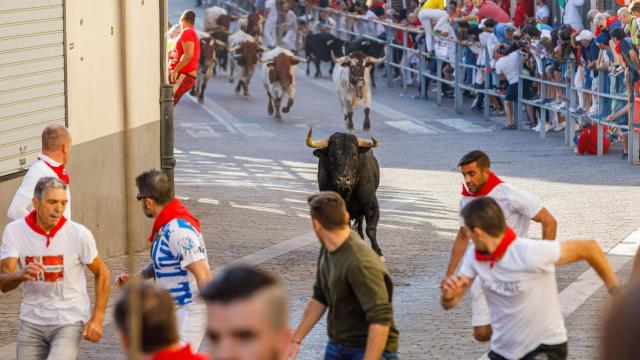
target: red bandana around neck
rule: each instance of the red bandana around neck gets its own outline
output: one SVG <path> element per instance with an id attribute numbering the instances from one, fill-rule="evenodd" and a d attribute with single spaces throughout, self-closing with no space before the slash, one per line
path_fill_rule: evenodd
<path id="1" fill-rule="evenodd" d="M 41 235 L 46 237 L 46 247 L 49 247 L 51 240 L 62 227 L 63 227 L 67 220 L 63 215 L 55 226 L 48 234 L 41 228 L 37 225 L 36 220 L 36 211 L 34 210 L 25 217 L 25 221 L 30 228 L 35 232 Z"/>
<path id="2" fill-rule="evenodd" d="M 38 157 L 38 159 L 43 161 L 46 165 L 56 173 L 57 177 L 68 185 L 69 185 L 70 181 L 70 179 L 65 169 L 65 165 L 63 164 L 62 164 L 58 166 L 54 166 L 51 164 L 46 160 L 40 157 Z"/>
<path id="3" fill-rule="evenodd" d="M 463 182 L 462 187 L 462 195 L 466 197 L 479 197 L 488 195 L 495 187 L 504 182 L 492 172 L 491 172 L 489 177 L 487 181 L 477 193 L 470 193 Z"/>
<path id="4" fill-rule="evenodd" d="M 181 219 L 189 222 L 200 233 L 200 223 L 198 219 L 190 213 L 190 212 L 178 199 L 174 199 L 168 204 L 167 204 L 156 218 L 152 230 L 150 237 L 148 238 L 149 242 L 153 242 L 155 234 L 159 231 L 160 228 L 169 222 L 174 219 Z"/>
<path id="5" fill-rule="evenodd" d="M 507 227 L 504 235 L 500 243 L 496 248 L 493 253 L 489 254 L 478 252 L 476 249 L 475 254 L 476 260 L 481 261 L 489 261 L 490 268 L 493 268 L 495 261 L 499 260 L 506 252 L 509 246 L 516 240 L 517 236 L 515 232 L 511 228 Z"/>

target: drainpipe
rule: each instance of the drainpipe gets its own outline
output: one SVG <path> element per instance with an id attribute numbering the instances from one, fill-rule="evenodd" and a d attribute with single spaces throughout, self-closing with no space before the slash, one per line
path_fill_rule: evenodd
<path id="1" fill-rule="evenodd" d="M 174 133 L 173 100 L 173 86 L 167 82 L 167 52 L 165 35 L 167 31 L 168 11 L 167 0 L 159 0 L 159 30 L 160 86 L 160 128 L 161 168 L 163 172 L 167 174 L 174 190 L 174 170 L 176 162 L 174 155 Z"/>

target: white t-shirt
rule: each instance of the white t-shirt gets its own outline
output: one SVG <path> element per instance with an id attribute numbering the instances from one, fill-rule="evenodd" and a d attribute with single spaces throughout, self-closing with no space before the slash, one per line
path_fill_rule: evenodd
<path id="1" fill-rule="evenodd" d="M 508 55 L 497 60 L 495 64 L 495 69 L 498 74 L 504 74 L 510 84 L 517 84 L 519 76 L 519 59 L 520 59 L 518 51 L 514 51 Z"/>
<path id="2" fill-rule="evenodd" d="M 45 271 L 42 279 L 37 281 L 27 281 L 23 283 L 23 297 L 20 312 L 20 320 L 39 325 L 62 325 L 81 321 L 85 322 L 91 317 L 90 302 L 86 287 L 85 265 L 91 264 L 98 255 L 94 238 L 90 231 L 82 225 L 69 220 L 58 230 L 50 240 L 50 245 L 46 247 L 47 237 L 34 231 L 23 218 L 9 223 L 5 229 L 0 250 L 0 258 L 19 258 L 18 265 L 21 270 L 29 263 L 34 261 L 45 265 Z"/>
<path id="3" fill-rule="evenodd" d="M 478 261 L 474 256 L 475 246 L 470 247 L 464 257 L 459 274 L 469 278 L 480 277 L 482 288 L 490 309 L 492 330 L 491 350 L 508 359 L 518 359 L 542 344 L 551 345 L 561 344 L 567 341 L 567 333 L 561 311 L 555 275 L 555 264 L 560 257 L 560 243 L 556 241 L 537 241 L 519 237 L 508 247 L 503 257 L 490 268 L 489 262 Z"/>
<path id="4" fill-rule="evenodd" d="M 545 4 L 543 5 L 538 7 L 538 8 L 535 15 L 536 20 L 541 21 L 545 18 L 549 18 L 550 16 L 550 12 L 549 7 Z"/>
<path id="5" fill-rule="evenodd" d="M 538 214 L 544 207 L 541 201 L 531 193 L 520 190 L 507 183 L 503 182 L 494 187 L 492 191 L 486 195 L 495 200 L 503 211 L 507 225 L 515 231 L 518 236 L 528 237 L 530 220 Z M 460 200 L 460 210 L 469 203 L 476 198 L 473 197 L 462 196 Z M 461 226 L 464 226 L 464 221 L 461 217 Z"/>
<path id="6" fill-rule="evenodd" d="M 23 218 L 31 212 L 32 208 L 32 202 L 35 187 L 39 179 L 43 177 L 59 177 L 46 163 L 48 163 L 52 166 L 57 167 L 61 164 L 42 154 L 40 154 L 37 161 L 32 164 L 24 177 L 20 186 L 15 194 L 7 212 L 7 217 L 12 221 Z M 70 188 L 67 186 L 67 198 L 68 202 L 64 211 L 64 215 L 67 219 L 71 219 L 71 205 Z"/>
<path id="7" fill-rule="evenodd" d="M 182 219 L 173 219 L 159 229 L 154 239 L 151 255 L 155 273 L 155 286 L 168 290 L 175 301 L 176 305 L 181 306 L 196 302 L 203 302 L 199 297 L 199 291 L 195 277 L 186 267 L 194 262 L 202 260 L 207 261 L 206 249 L 202 234 L 186 221 Z"/>
<path id="8" fill-rule="evenodd" d="M 276 0 L 266 0 L 265 4 L 265 8 L 269 9 L 269 11 L 267 15 L 267 19 L 272 20 L 277 20 L 278 16 L 278 12 L 276 4 Z"/>
<path id="9" fill-rule="evenodd" d="M 580 31 L 584 29 L 584 27 L 582 19 L 581 8 L 584 4 L 586 0 L 567 0 L 565 6 L 564 14 L 563 19 L 563 24 L 567 24 L 571 25 L 574 30 Z"/>

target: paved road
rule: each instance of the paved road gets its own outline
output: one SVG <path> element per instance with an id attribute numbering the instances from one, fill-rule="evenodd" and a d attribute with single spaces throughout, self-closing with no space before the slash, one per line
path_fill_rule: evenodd
<path id="1" fill-rule="evenodd" d="M 371 133 L 356 132 L 360 136 L 374 136 L 382 145 L 374 151 L 381 165 L 381 186 L 379 190 L 382 206 L 379 240 L 395 282 L 394 309 L 401 336 L 401 357 L 408 359 L 478 359 L 488 350 L 487 345 L 475 342 L 471 336 L 469 298 L 457 309 L 446 313 L 440 308 L 438 287 L 458 225 L 457 207 L 461 180 L 456 168 L 457 160 L 466 152 L 478 148 L 487 151 L 492 157 L 494 170 L 507 181 L 537 194 L 559 221 L 558 238 L 595 238 L 606 251 L 623 279 L 628 276 L 632 251 L 640 235 L 631 233 L 640 226 L 636 213 L 640 195 L 637 191 L 639 168 L 627 168 L 626 161 L 618 159 L 620 147 L 604 158 L 575 156 L 563 143 L 561 134 L 551 134 L 545 140 L 525 131 L 499 132 L 499 119 L 487 123 L 474 113 L 455 114 L 451 102 L 439 107 L 432 102 L 412 99 L 415 89 L 387 88 L 382 78 L 375 90 Z M 303 143 L 309 126 L 313 126 L 316 137 L 325 137 L 344 128 L 339 106 L 325 67 L 325 76 L 320 79 L 307 78 L 301 70 L 298 76 L 298 94 L 293 110 L 278 123 L 266 114 L 266 96 L 258 75 L 254 76 L 250 101 L 238 97 L 224 75 L 211 80 L 204 105 L 185 97 L 176 108 L 176 192 L 202 221 L 211 265 L 216 267 L 235 262 L 248 262 L 275 273 L 285 282 L 292 309 L 291 320 L 295 326 L 310 295 L 315 262 L 319 246 L 312 234 L 305 199 L 318 188 L 315 178 L 317 160 Z M 608 300 L 607 294 L 584 263 L 558 269 L 557 276 L 570 337 L 570 358 L 575 359 L 595 359 L 597 353 L 599 320 Z M 14 351 L 20 293 L 12 293 L 0 298 L 0 313 L 6 320 L 0 331 L 0 353 L 9 358 Z M 105 337 L 99 345 L 82 342 L 81 357 L 88 360 L 122 358 L 113 324 L 105 326 Z M 322 321 L 304 342 L 301 359 L 320 359 L 326 336 L 326 326 Z M 170 14 L 174 20 L 193 1 L 171 0 Z M 106 259 L 114 275 L 124 268 L 124 257 Z M 362 111 L 354 116 L 357 128 L 362 125 Z M 142 265 L 149 255 L 141 251 L 138 260 Z M 534 226 L 530 234 L 540 236 L 540 226 Z M 632 244 L 627 247 L 618 244 L 625 239 Z"/>

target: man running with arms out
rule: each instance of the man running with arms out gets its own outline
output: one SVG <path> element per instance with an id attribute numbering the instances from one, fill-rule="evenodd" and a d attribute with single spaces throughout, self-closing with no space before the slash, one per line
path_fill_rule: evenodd
<path id="1" fill-rule="evenodd" d="M 619 283 L 617 277 L 600 247 L 594 240 L 546 241 L 535 241 L 519 236 L 506 224 L 504 215 L 498 203 L 493 198 L 483 197 L 474 200 L 465 206 L 461 212 L 466 229 L 474 244 L 465 255 L 458 275 L 448 275 L 442 286 L 441 305 L 447 310 L 457 306 L 475 278 L 479 278 L 490 309 L 493 330 L 489 360 L 517 359 L 530 360 L 541 358 L 552 360 L 563 360 L 567 358 L 567 333 L 561 310 L 555 275 L 555 267 L 586 260 L 600 277 L 611 294 L 617 293 Z"/>
<path id="2" fill-rule="evenodd" d="M 151 170 L 143 173 L 136 178 L 136 184 L 139 192 L 136 197 L 141 204 L 143 212 L 147 217 L 155 219 L 149 240 L 152 244 L 151 262 L 136 275 L 145 280 L 154 278 L 156 286 L 168 290 L 178 307 L 176 311 L 180 338 L 183 342 L 191 344 L 192 350 L 197 351 L 204 336 L 206 324 L 206 305 L 199 295 L 199 290 L 205 286 L 211 277 L 204 240 L 200 230 L 200 223 L 179 200 L 174 198 L 171 182 L 165 173 L 155 170 Z M 121 286 L 128 278 L 127 274 L 121 274 L 116 281 L 116 286 Z"/>
<path id="3" fill-rule="evenodd" d="M 534 195 L 516 188 L 500 180 L 490 169 L 490 160 L 487 154 L 479 150 L 475 150 L 463 156 L 458 165 L 464 177 L 465 184 L 462 188 L 462 196 L 460 202 L 460 210 L 477 197 L 486 196 L 496 200 L 505 215 L 507 224 L 520 236 L 527 238 L 531 219 L 542 224 L 542 239 L 555 240 L 557 223 L 552 215 Z M 485 342 L 491 339 L 491 330 L 489 310 L 479 282 L 471 289 L 472 297 L 472 325 L 474 329 L 474 336 L 477 341 Z M 455 239 L 446 276 L 453 275 L 468 246 L 469 239 L 463 228 L 465 222 L 461 219 L 461 226 Z"/>
<path id="4" fill-rule="evenodd" d="M 196 15 L 194 11 L 186 10 L 182 15 L 180 19 L 181 32 L 169 56 L 169 77 L 170 83 L 174 85 L 173 94 L 174 92 L 174 105 L 176 105 L 180 99 L 186 92 L 191 90 L 195 84 L 200 55 L 200 43 L 196 31 L 194 27 Z"/>
<path id="5" fill-rule="evenodd" d="M 13 290 L 23 283 L 23 298 L 20 310 L 20 322 L 17 343 L 17 359 L 37 359 L 60 360 L 76 358 L 82 337 L 92 342 L 98 342 L 102 336 L 102 329 L 109 290 L 109 272 L 97 251 L 94 237 L 87 228 L 62 216 L 67 202 L 67 190 L 66 183 L 55 177 L 43 177 L 35 185 L 32 212 L 24 218 L 11 222 L 5 229 L 0 249 L 1 269 L 4 279 L 1 290 L 5 292 Z M 86 285 L 85 266 L 95 275 L 95 305 L 92 313 Z M 22 271 L 15 272 L 18 265 Z"/>
<path id="6" fill-rule="evenodd" d="M 393 318 L 392 299 L 393 286 L 390 274 L 374 251 L 349 228 L 349 217 L 345 203 L 341 196 L 334 192 L 321 192 L 308 198 L 314 231 L 321 244 L 317 267 L 316 280 L 313 287 L 313 296 L 306 305 L 303 317 L 293 335 L 289 359 L 295 360 L 300 349 L 300 345 L 304 338 L 321 318 L 328 307 L 327 327 L 329 339 L 324 356 L 324 360 L 349 360 L 353 359 L 376 360 L 397 360 L 398 334 Z"/>

